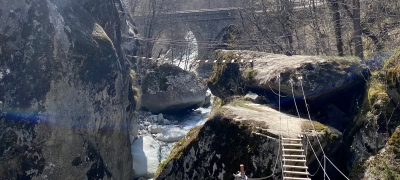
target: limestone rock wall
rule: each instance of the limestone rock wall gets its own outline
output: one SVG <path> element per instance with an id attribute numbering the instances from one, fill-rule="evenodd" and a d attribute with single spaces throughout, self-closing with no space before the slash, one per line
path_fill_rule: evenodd
<path id="1" fill-rule="evenodd" d="M 129 96 L 131 89 L 129 82 L 129 70 L 124 56 L 134 52 L 120 46 L 129 39 L 122 39 L 122 32 L 130 32 L 122 29 L 130 27 L 128 18 L 124 17 L 122 5 L 119 0 L 16 0 L 16 1 L 0 1 L 0 73 L 0 179 L 132 179 L 133 174 L 128 131 L 132 122 L 135 103 Z M 131 43 L 131 48 L 135 48 L 135 43 Z"/>

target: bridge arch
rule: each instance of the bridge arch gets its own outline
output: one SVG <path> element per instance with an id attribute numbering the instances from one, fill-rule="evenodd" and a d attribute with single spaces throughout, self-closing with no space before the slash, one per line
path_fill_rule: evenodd
<path id="1" fill-rule="evenodd" d="M 201 42 L 203 41 L 202 37 L 200 36 L 198 32 L 194 32 L 184 23 L 174 23 L 169 26 L 164 28 L 165 29 L 160 29 L 161 32 L 154 42 L 154 46 L 152 48 L 152 57 L 159 57 L 173 59 L 184 59 L 190 54 L 196 53 L 196 56 L 191 58 L 198 57 L 199 46 L 202 46 Z"/>
<path id="2" fill-rule="evenodd" d="M 227 27 L 231 25 L 236 23 L 239 10 L 235 8 L 233 9 L 226 8 L 224 9 L 218 9 L 195 11 L 183 11 L 161 15 L 157 17 L 157 23 L 150 25 L 155 30 L 145 38 L 150 39 L 157 39 L 161 37 L 163 33 L 168 33 L 172 28 L 177 27 L 185 27 L 189 31 L 193 33 L 197 41 L 198 49 L 198 58 L 201 59 L 209 58 L 212 53 L 216 48 L 220 47 L 222 43 L 220 38 L 225 31 Z M 145 17 L 134 18 L 135 21 L 140 34 L 142 34 L 150 27 L 145 25 Z M 154 42 L 146 48 L 151 48 L 151 51 L 156 42 Z"/>

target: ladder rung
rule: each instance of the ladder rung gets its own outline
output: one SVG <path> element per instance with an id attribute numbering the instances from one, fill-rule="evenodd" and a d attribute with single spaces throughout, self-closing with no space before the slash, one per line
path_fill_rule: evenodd
<path id="1" fill-rule="evenodd" d="M 284 180 L 312 180 L 310 178 L 306 178 L 294 177 L 283 177 Z"/>
<path id="2" fill-rule="evenodd" d="M 283 167 L 288 168 L 302 169 L 308 169 L 308 167 L 306 166 L 301 166 L 287 165 L 283 165 Z"/>
<path id="3" fill-rule="evenodd" d="M 284 171 L 284 173 L 291 174 L 304 175 L 309 175 L 309 173 L 307 172 L 291 171 Z"/>
<path id="4" fill-rule="evenodd" d="M 301 158 L 305 158 L 305 155 L 289 155 L 283 154 L 283 157 L 292 157 Z"/>
<path id="5" fill-rule="evenodd" d="M 302 149 L 283 149 L 281 150 L 286 151 L 299 152 L 304 152 L 304 150 Z"/>
<path id="6" fill-rule="evenodd" d="M 292 138 L 282 138 L 282 140 L 296 141 L 302 141 L 302 139 Z"/>
<path id="7" fill-rule="evenodd" d="M 295 146 L 302 147 L 303 145 L 304 144 L 292 143 L 284 143 L 281 145 L 286 146 Z"/>
<path id="8" fill-rule="evenodd" d="M 288 162 L 306 162 L 306 160 L 294 159 L 283 159 L 283 161 Z"/>

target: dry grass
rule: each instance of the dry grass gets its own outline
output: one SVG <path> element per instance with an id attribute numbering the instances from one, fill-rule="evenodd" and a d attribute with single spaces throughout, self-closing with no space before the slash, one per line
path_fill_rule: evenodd
<path id="1" fill-rule="evenodd" d="M 312 121 L 312 125 L 310 121 L 304 121 L 302 124 L 302 130 L 305 131 L 310 131 L 315 129 L 317 132 L 321 132 L 323 131 L 330 132 L 329 128 L 326 126 L 316 121 Z"/>
<path id="2" fill-rule="evenodd" d="M 241 98 L 237 98 L 233 100 L 229 103 L 228 104 L 228 105 L 241 107 L 244 108 L 252 110 L 259 112 L 263 112 L 263 110 L 252 106 L 246 104 L 246 101 Z"/>

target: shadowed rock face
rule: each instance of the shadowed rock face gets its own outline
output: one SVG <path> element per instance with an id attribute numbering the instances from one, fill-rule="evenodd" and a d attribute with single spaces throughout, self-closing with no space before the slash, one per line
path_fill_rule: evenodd
<path id="1" fill-rule="evenodd" d="M 85 1 L 65 0 L 17 0 L 17 1 L 0 1 L 0 79 L 0 177 L 20 179 L 74 179 L 108 179 L 131 179 L 133 174 L 128 132 L 132 118 L 135 102 L 129 100 L 129 71 L 125 61 L 124 54 L 133 52 L 120 47 L 124 42 L 121 32 L 129 32 L 120 28 L 129 28 L 123 12 L 123 6 L 119 0 L 89 0 Z"/>
<path id="2" fill-rule="evenodd" d="M 142 107 L 154 113 L 173 113 L 193 109 L 200 107 L 204 104 L 205 100 L 207 87 L 205 83 L 199 81 L 194 74 L 187 72 L 176 66 L 168 64 L 164 64 L 157 67 L 151 72 L 146 75 L 143 81 L 142 90 L 143 94 L 141 103 Z"/>
<path id="3" fill-rule="evenodd" d="M 384 147 L 375 155 L 370 157 L 365 161 L 358 164 L 353 170 L 350 175 L 350 179 L 399 179 L 400 177 L 400 135 L 400 126 L 398 126 Z"/>

